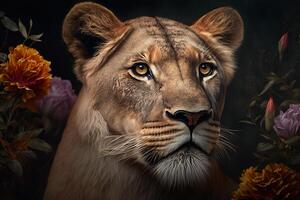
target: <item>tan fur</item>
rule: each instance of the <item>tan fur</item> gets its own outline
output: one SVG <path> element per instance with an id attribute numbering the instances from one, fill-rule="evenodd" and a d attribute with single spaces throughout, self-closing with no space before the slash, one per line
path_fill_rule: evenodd
<path id="1" fill-rule="evenodd" d="M 221 131 L 220 118 L 223 108 L 226 89 L 234 73 L 234 52 L 240 44 L 243 36 L 243 22 L 237 12 L 230 8 L 217 9 L 200 18 L 195 24 L 190 27 L 168 19 L 161 18 L 144 17 L 122 22 L 110 11 L 99 4 L 91 3 L 81 3 L 74 6 L 65 19 L 63 29 L 63 37 L 75 59 L 75 72 L 83 85 L 66 127 L 54 160 L 44 198 L 46 200 L 92 200 L 97 199 L 110 200 L 198 199 L 223 199 L 229 194 L 228 181 L 219 168 L 218 162 L 222 153 L 232 147 L 226 137 Z M 192 130 L 183 122 L 171 118 L 167 113 L 174 113 L 179 110 L 183 110 L 194 113 L 204 110 L 212 110 L 212 116 L 200 122 Z M 131 71 L 135 63 L 147 63 L 152 71 L 151 77 L 139 77 Z M 197 67 L 202 62 L 214 63 L 217 67 L 212 75 L 203 78 L 198 74 Z M 191 140 L 198 148 L 193 147 L 181 150 L 180 147 Z"/>

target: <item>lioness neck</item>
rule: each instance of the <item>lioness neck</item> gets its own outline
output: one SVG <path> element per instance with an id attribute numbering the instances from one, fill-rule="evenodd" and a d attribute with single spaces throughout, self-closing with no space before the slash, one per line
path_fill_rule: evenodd
<path id="1" fill-rule="evenodd" d="M 195 191 L 181 192 L 162 189 L 163 187 L 142 170 L 124 163 L 118 161 L 112 158 L 105 157 L 93 146 L 91 146 L 87 138 L 89 133 L 83 130 L 82 124 L 78 128 L 78 120 L 84 123 L 85 118 L 81 116 L 82 112 L 88 113 L 88 107 L 90 106 L 85 98 L 88 95 L 83 95 L 84 91 L 81 92 L 71 114 L 58 149 L 51 169 L 45 194 L 44 200 L 94 200 L 98 199 L 105 200 L 133 200 L 180 199 L 184 198 L 189 200 L 188 196 L 192 196 L 190 199 L 204 199 L 203 197 L 209 196 L 208 199 L 222 199 L 214 196 L 219 196 L 223 191 L 216 192 L 211 190 L 209 194 L 204 194 L 196 190 Z M 220 179 L 219 184 L 224 181 Z"/>
<path id="2" fill-rule="evenodd" d="M 149 197 L 154 193 L 143 191 L 143 188 L 149 190 L 151 185 L 149 181 L 139 178 L 139 174 L 128 166 L 122 165 L 118 162 L 109 158 L 105 158 L 97 151 L 95 147 L 90 145 L 87 137 L 89 136 L 88 129 L 89 129 L 88 124 L 84 125 L 84 120 L 92 120 L 90 119 L 86 119 L 85 113 L 87 114 L 90 107 L 89 101 L 87 98 L 86 92 L 83 88 L 71 113 L 60 143 L 51 169 L 44 198 L 46 200 L 66 200 L 70 199 L 75 200 L 83 199 L 87 200 L 102 199 L 155 199 L 155 197 Z"/>

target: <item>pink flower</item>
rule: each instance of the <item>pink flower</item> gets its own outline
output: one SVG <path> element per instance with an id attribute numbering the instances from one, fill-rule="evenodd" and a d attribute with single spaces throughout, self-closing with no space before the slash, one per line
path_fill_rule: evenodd
<path id="1" fill-rule="evenodd" d="M 279 115 L 275 118 L 274 123 L 274 129 L 278 136 L 279 136 L 282 138 L 287 139 L 294 136 L 300 136 L 300 104 L 295 104 L 297 105 L 290 105 L 289 109 L 285 112 L 283 112 L 281 111 Z"/>
<path id="2" fill-rule="evenodd" d="M 37 102 L 37 106 L 38 112 L 45 116 L 47 118 L 51 120 L 62 124 L 66 122 L 69 114 L 73 106 L 76 99 L 76 96 L 72 88 L 70 81 L 66 80 L 62 80 L 61 78 L 55 77 L 51 80 L 51 87 L 47 96 L 46 96 L 39 101 Z"/>
<path id="3" fill-rule="evenodd" d="M 288 33 L 286 33 L 282 35 L 278 43 L 278 49 L 279 55 L 279 59 L 282 60 L 283 55 L 288 45 Z"/>
<path id="4" fill-rule="evenodd" d="M 270 131 L 272 128 L 274 120 L 275 114 L 275 106 L 274 101 L 272 97 L 270 97 L 267 104 L 265 112 L 265 129 L 268 131 Z"/>

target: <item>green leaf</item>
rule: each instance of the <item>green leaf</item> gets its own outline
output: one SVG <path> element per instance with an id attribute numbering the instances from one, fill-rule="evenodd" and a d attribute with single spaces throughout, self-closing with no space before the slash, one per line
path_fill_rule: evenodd
<path id="1" fill-rule="evenodd" d="M 262 96 L 264 94 L 274 85 L 276 81 L 274 80 L 269 81 L 265 86 L 264 89 L 260 92 L 258 96 Z"/>
<path id="2" fill-rule="evenodd" d="M 280 77 L 278 75 L 273 72 L 272 72 L 268 74 L 267 79 L 267 80 L 271 81 L 272 80 L 276 81 L 280 79 Z"/>
<path id="3" fill-rule="evenodd" d="M 0 52 L 0 63 L 5 63 L 7 60 L 7 54 Z"/>
<path id="4" fill-rule="evenodd" d="M 251 101 L 249 105 L 249 107 L 251 107 L 255 106 L 256 103 L 256 99 L 255 99 Z"/>
<path id="5" fill-rule="evenodd" d="M 30 148 L 35 149 L 33 150 L 37 150 L 48 153 L 49 152 L 52 150 L 51 146 L 43 140 L 38 138 L 33 138 L 35 139 L 31 139 L 28 144 Z"/>
<path id="6" fill-rule="evenodd" d="M 298 146 L 295 144 L 300 143 L 300 136 L 295 136 L 293 137 L 292 137 L 285 141 L 285 143 L 287 143 L 289 145 L 293 145 Z"/>
<path id="7" fill-rule="evenodd" d="M 286 100 L 282 102 L 279 106 L 280 109 L 284 110 L 288 108 L 290 104 L 295 104 L 298 102 L 294 100 Z"/>
<path id="8" fill-rule="evenodd" d="M 35 138 L 39 136 L 43 131 L 45 129 L 34 129 L 36 130 L 22 131 L 16 136 L 16 139 L 21 139 L 24 135 L 29 134 L 30 134 L 30 138 Z"/>
<path id="9" fill-rule="evenodd" d="M 27 151 L 23 151 L 22 154 L 23 155 L 27 157 L 32 159 L 36 159 L 37 157 L 36 153 L 34 151 L 28 150 Z"/>
<path id="10" fill-rule="evenodd" d="M 0 11 L 0 18 L 4 16 L 6 14 L 2 11 Z"/>
<path id="11" fill-rule="evenodd" d="M 23 37 L 26 39 L 28 38 L 28 36 L 26 28 L 23 23 L 22 23 L 20 19 L 19 19 L 18 23 L 19 27 L 19 30 Z"/>
<path id="12" fill-rule="evenodd" d="M 292 69 L 290 70 L 285 74 L 281 77 L 284 79 L 286 79 L 296 71 L 293 69 Z"/>
<path id="13" fill-rule="evenodd" d="M 1 21 L 4 27 L 11 31 L 15 32 L 18 31 L 18 27 L 16 23 L 9 18 L 5 16 L 1 18 Z"/>
<path id="14" fill-rule="evenodd" d="M 33 25 L 33 22 L 31 18 L 30 19 L 29 30 L 31 30 Z"/>
<path id="15" fill-rule="evenodd" d="M 42 129 L 36 129 L 31 131 L 32 137 L 37 137 L 45 130 L 41 128 Z"/>
<path id="16" fill-rule="evenodd" d="M 261 117 L 260 126 L 262 129 L 265 121 L 265 118 L 263 117 L 262 119 Z"/>
<path id="17" fill-rule="evenodd" d="M 286 91 L 290 89 L 289 85 L 285 85 L 287 84 L 280 86 L 279 90 L 282 91 Z"/>
<path id="18" fill-rule="evenodd" d="M 254 122 L 257 122 L 262 116 L 263 115 L 259 115 L 255 117 L 257 118 L 254 119 Z"/>
<path id="19" fill-rule="evenodd" d="M 258 152 L 263 152 L 268 151 L 274 148 L 275 146 L 273 144 L 267 143 L 260 143 L 256 146 L 258 147 L 256 148 Z"/>
<path id="20" fill-rule="evenodd" d="M 29 38 L 30 39 L 37 42 L 40 42 L 42 40 L 40 39 L 43 35 L 43 33 L 35 35 L 30 35 Z"/>
<path id="21" fill-rule="evenodd" d="M 242 121 L 238 121 L 241 123 L 253 125 L 255 125 L 257 124 L 253 122 L 248 120 L 240 120 Z"/>
<path id="22" fill-rule="evenodd" d="M 11 160 L 8 162 L 8 166 L 11 171 L 18 176 L 22 176 L 23 174 L 23 169 L 21 163 L 17 160 Z"/>
<path id="23" fill-rule="evenodd" d="M 273 139 L 267 135 L 263 134 L 261 134 L 262 137 L 268 140 L 274 141 L 273 140 Z"/>

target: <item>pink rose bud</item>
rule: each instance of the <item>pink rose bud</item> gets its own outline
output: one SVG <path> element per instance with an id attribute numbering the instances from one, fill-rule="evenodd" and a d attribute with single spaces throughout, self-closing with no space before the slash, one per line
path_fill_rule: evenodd
<path id="1" fill-rule="evenodd" d="M 274 121 L 275 113 L 275 106 L 274 101 L 272 97 L 270 97 L 267 104 L 265 112 L 265 129 L 268 131 L 272 130 L 273 125 Z"/>
<path id="2" fill-rule="evenodd" d="M 278 49 L 279 55 L 279 59 L 282 60 L 283 55 L 288 45 L 288 33 L 286 33 L 282 35 L 278 43 Z"/>

